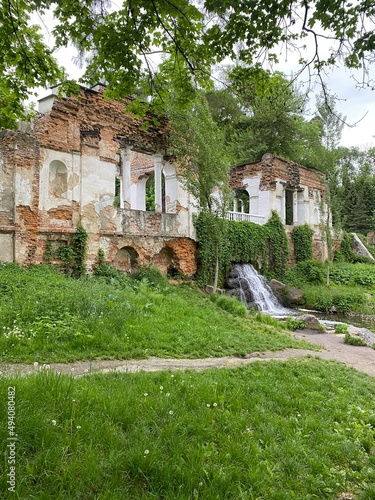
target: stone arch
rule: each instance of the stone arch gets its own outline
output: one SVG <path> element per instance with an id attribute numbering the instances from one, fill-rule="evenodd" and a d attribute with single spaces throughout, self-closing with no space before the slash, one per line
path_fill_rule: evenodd
<path id="1" fill-rule="evenodd" d="M 179 271 L 179 260 L 172 248 L 165 246 L 160 251 L 157 255 L 154 256 L 153 261 L 154 265 L 156 266 L 165 274 L 173 276 L 175 274 Z"/>
<path id="2" fill-rule="evenodd" d="M 233 208 L 235 212 L 248 213 L 250 213 L 250 197 L 248 191 L 245 189 L 236 189 L 234 192 L 234 204 Z"/>
<path id="3" fill-rule="evenodd" d="M 49 165 L 49 196 L 53 198 L 66 198 L 68 189 L 68 174 L 66 164 L 59 160 L 52 160 Z"/>
<path id="4" fill-rule="evenodd" d="M 128 273 L 133 273 L 137 269 L 138 265 L 138 253 L 133 247 L 127 246 L 123 246 L 125 247 L 120 248 L 117 253 L 114 259 L 113 264 L 115 268 Z"/>

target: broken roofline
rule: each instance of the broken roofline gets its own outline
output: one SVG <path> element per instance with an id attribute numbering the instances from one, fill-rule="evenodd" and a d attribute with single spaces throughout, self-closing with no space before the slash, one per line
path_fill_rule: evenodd
<path id="1" fill-rule="evenodd" d="M 314 173 L 320 175 L 324 180 L 327 176 L 320 170 L 315 167 L 310 167 L 303 165 L 300 164 L 292 160 L 288 160 L 277 155 L 274 155 L 270 153 L 265 153 L 260 160 L 256 161 L 243 163 L 230 167 L 230 172 L 235 169 L 239 168 L 243 168 L 247 166 L 263 164 L 262 163 L 265 156 L 268 156 L 272 157 L 272 160 L 275 159 L 279 160 L 286 164 L 293 164 L 301 168 L 314 171 Z"/>

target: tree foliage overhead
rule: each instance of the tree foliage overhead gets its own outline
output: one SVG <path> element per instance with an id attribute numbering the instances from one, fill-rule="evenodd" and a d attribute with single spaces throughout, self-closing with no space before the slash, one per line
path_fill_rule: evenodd
<path id="1" fill-rule="evenodd" d="M 82 83 L 94 84 L 100 81 L 107 81 L 110 95 L 117 97 L 132 94 L 141 86 L 150 95 L 163 97 L 170 82 L 170 73 L 180 74 L 180 94 L 190 96 L 188 89 L 196 85 L 209 86 L 212 65 L 229 57 L 250 67 L 267 60 L 276 61 L 276 48 L 280 42 L 303 53 L 303 45 L 312 43 L 316 50 L 309 60 L 301 58 L 301 65 L 320 74 L 326 66 L 341 60 L 350 68 L 367 67 L 375 60 L 375 40 L 374 27 L 375 5 L 371 0 L 359 0 L 353 4 L 336 0 L 293 1 L 289 0 L 149 0 L 125 0 L 121 3 L 104 0 L 1 0 L 0 29 L 3 44 L 0 59 L 0 98 L 4 116 L 12 117 L 21 113 L 22 101 L 27 95 L 27 89 L 60 81 L 62 76 L 49 48 L 43 43 L 36 19 L 50 8 L 57 23 L 52 30 L 57 48 L 67 46 L 71 43 L 77 47 L 80 56 L 87 64 Z M 327 57 L 323 58 L 320 44 L 323 38 L 328 38 L 332 48 Z M 159 71 L 154 59 L 155 55 L 163 57 L 167 67 Z"/>

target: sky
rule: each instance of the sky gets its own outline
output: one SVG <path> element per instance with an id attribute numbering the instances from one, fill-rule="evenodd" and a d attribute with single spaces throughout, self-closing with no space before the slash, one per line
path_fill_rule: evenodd
<path id="1" fill-rule="evenodd" d="M 353 76 L 353 72 L 340 66 L 335 68 L 326 75 L 327 86 L 331 93 L 338 98 L 336 102 L 336 110 L 345 118 L 345 124 L 342 133 L 341 146 L 365 148 L 375 147 L 375 91 L 370 88 L 359 88 Z M 76 79 L 83 75 L 83 70 L 72 62 L 77 51 L 72 47 L 59 49 L 54 55 L 60 64 L 66 68 L 70 77 Z M 273 67 L 288 76 L 297 71 L 298 67 L 296 60 L 298 56 L 289 53 L 278 65 Z M 317 84 L 309 95 L 311 99 L 310 110 L 313 111 L 314 94 L 319 94 L 321 88 Z M 46 89 L 38 89 L 37 100 L 50 92 Z M 305 72 L 299 79 L 300 85 L 309 78 Z M 46 39 L 47 43 L 53 43 L 52 36 L 47 34 Z M 375 68 L 372 68 L 370 76 L 375 80 Z M 362 78 L 359 70 L 354 76 L 359 80 Z"/>

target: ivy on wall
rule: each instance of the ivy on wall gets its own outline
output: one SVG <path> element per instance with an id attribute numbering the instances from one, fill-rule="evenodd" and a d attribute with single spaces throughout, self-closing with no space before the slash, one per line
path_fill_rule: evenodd
<path id="1" fill-rule="evenodd" d="M 232 262 L 243 263 L 250 263 L 264 274 L 272 275 L 279 278 L 283 277 L 289 254 L 289 248 L 287 236 L 283 225 L 277 213 L 273 212 L 271 217 L 266 224 L 260 225 L 250 222 L 239 222 L 220 219 L 210 212 L 201 212 L 194 220 L 197 235 L 198 249 L 198 279 L 206 284 L 213 282 L 217 241 L 211 236 L 217 232 L 215 228 L 220 227 L 220 231 L 225 235 L 221 242 L 219 250 L 220 281 L 223 282 L 225 275 L 228 271 Z"/>
<path id="2" fill-rule="evenodd" d="M 88 234 L 80 223 L 72 237 L 70 243 L 63 244 L 54 250 L 52 240 L 46 240 L 46 247 L 43 258 L 45 262 L 50 263 L 57 258 L 61 262 L 61 266 L 65 274 L 66 274 L 75 278 L 81 278 L 86 272 L 86 255 Z"/>
<path id="3" fill-rule="evenodd" d="M 292 235 L 294 247 L 294 255 L 296 263 L 301 262 L 312 259 L 313 257 L 312 236 L 314 232 L 307 224 L 302 225 L 293 227 Z"/>

